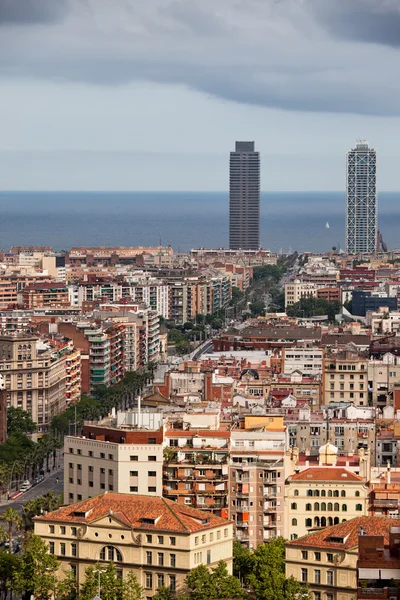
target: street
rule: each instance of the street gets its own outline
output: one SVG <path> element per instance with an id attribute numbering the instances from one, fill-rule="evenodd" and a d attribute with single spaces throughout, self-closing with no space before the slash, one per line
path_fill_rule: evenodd
<path id="1" fill-rule="evenodd" d="M 4 512 L 5 509 L 10 507 L 16 510 L 21 511 L 25 503 L 40 496 L 42 496 L 48 492 L 52 492 L 56 495 L 60 495 L 63 490 L 63 470 L 58 470 L 47 477 L 41 482 L 29 490 L 15 501 L 6 502 L 0 506 L 0 513 Z M 57 478 L 59 478 L 59 482 L 56 483 Z"/>

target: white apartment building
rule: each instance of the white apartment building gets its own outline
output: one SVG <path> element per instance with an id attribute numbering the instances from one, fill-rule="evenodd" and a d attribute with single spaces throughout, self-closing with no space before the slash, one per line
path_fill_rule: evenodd
<path id="1" fill-rule="evenodd" d="M 317 293 L 318 286 L 313 283 L 309 283 L 298 280 L 294 280 L 293 282 L 289 282 L 285 284 L 285 308 L 299 302 L 301 298 L 305 298 L 316 297 Z"/>
<path id="2" fill-rule="evenodd" d="M 400 312 L 396 311 L 390 312 L 385 307 L 381 307 L 378 311 L 368 311 L 366 314 L 366 319 L 367 325 L 371 328 L 373 336 L 384 335 L 394 333 L 398 334 L 400 330 Z"/>
<path id="3" fill-rule="evenodd" d="M 140 421 L 144 427 L 140 428 L 130 419 L 129 413 L 119 413 L 117 418 L 107 418 L 98 423 L 84 423 L 83 434 L 66 436 L 64 442 L 64 498 L 66 503 L 71 503 L 99 495 L 107 491 L 111 492 L 158 496 L 162 495 L 163 450 L 164 436 L 161 415 L 153 413 L 143 415 Z"/>
<path id="4" fill-rule="evenodd" d="M 300 347 L 292 348 L 282 348 L 282 372 L 289 375 L 296 370 L 300 371 L 305 376 L 309 375 L 314 376 L 318 375 L 322 377 L 324 358 L 324 350 L 322 349 L 312 347 L 306 348 Z"/>

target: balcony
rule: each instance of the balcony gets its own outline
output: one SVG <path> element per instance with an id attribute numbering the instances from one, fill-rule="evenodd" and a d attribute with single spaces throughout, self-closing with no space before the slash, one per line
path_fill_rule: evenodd
<path id="1" fill-rule="evenodd" d="M 357 590 L 357 599 L 361 600 L 365 599 L 372 600 L 387 600 L 389 597 L 389 588 L 360 588 L 360 586 Z M 396 591 L 393 595 L 394 598 L 399 598 L 399 590 L 396 589 Z M 392 597 L 392 593 L 390 593 L 390 597 Z"/>
<path id="2" fill-rule="evenodd" d="M 383 508 L 398 508 L 399 506 L 399 499 L 376 499 L 372 502 L 374 507 Z"/>

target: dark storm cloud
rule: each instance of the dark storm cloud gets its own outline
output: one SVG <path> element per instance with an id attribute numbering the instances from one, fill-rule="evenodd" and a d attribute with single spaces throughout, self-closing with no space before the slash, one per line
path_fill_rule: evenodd
<path id="1" fill-rule="evenodd" d="M 395 47 L 400 47 L 400 0 L 310 0 L 310 7 L 319 23 L 332 35 L 339 38 L 361 42 L 374 43 Z"/>
<path id="2" fill-rule="evenodd" d="M 49 23 L 56 21 L 67 11 L 68 0 L 0 0 L 0 25 L 24 24 Z"/>
<path id="3" fill-rule="evenodd" d="M 67 85 L 69 81 L 112 86 L 139 81 L 181 85 L 222 99 L 245 104 L 299 111 L 386 115 L 400 115 L 400 82 L 391 74 L 398 70 L 399 56 L 389 46 L 395 46 L 399 24 L 400 0 L 99 0 L 0 0 L 0 13 L 3 23 L 0 45 L 0 77 L 25 77 L 52 80 Z M 34 27 L 14 28 L 16 24 L 35 23 Z"/>

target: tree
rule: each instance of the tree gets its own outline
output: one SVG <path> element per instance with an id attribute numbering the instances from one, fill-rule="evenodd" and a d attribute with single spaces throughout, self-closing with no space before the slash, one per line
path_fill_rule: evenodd
<path id="1" fill-rule="evenodd" d="M 57 496 L 52 492 L 48 492 L 45 494 L 35 499 L 30 500 L 24 505 L 22 513 L 22 518 L 25 531 L 33 530 L 33 518 L 45 512 L 51 512 L 57 509 L 62 503 L 62 496 Z"/>
<path id="2" fill-rule="evenodd" d="M 81 600 L 92 600 L 96 594 L 98 596 L 98 580 L 99 574 L 94 571 L 99 570 L 104 571 L 100 573 L 100 596 L 102 600 L 114 600 L 117 598 L 121 598 L 123 593 L 123 583 L 122 578 L 117 575 L 114 564 L 111 562 L 107 564 L 98 564 L 94 567 L 87 568 L 85 572 L 85 580 L 81 587 L 79 598 Z"/>
<path id="3" fill-rule="evenodd" d="M 20 594 L 25 592 L 29 595 L 33 594 L 36 600 L 48 600 L 55 587 L 56 581 L 56 574 L 59 567 L 59 562 L 56 557 L 48 553 L 48 548 L 44 541 L 38 536 L 32 535 L 28 540 L 25 546 L 22 557 L 21 569 L 15 573 L 15 591 Z"/>
<path id="4" fill-rule="evenodd" d="M 123 582 L 122 589 L 122 600 L 141 600 L 143 593 L 143 589 L 139 583 L 135 574 L 133 571 L 130 571 L 127 576 Z M 170 600 L 166 598 L 162 600 Z"/>
<path id="5" fill-rule="evenodd" d="M 265 302 L 256 300 L 250 304 L 250 310 L 252 315 L 257 316 L 263 315 L 265 312 Z"/>
<path id="6" fill-rule="evenodd" d="M 171 591 L 169 587 L 163 586 L 162 586 L 157 589 L 156 593 L 153 597 L 153 600 L 175 600 L 176 596 L 176 593 Z"/>
<path id="7" fill-rule="evenodd" d="M 234 576 L 229 574 L 225 563 L 221 560 L 216 567 L 209 571 L 206 566 L 202 564 L 192 570 L 185 580 L 185 582 L 189 589 L 188 600 L 203 600 L 225 598 L 243 598 L 245 595 L 241 587 L 239 580 Z"/>
<path id="8" fill-rule="evenodd" d="M 14 590 L 15 586 L 15 575 L 21 568 L 21 558 L 15 554 L 6 552 L 0 552 L 0 583 L 1 597 L 6 598 L 9 590 Z"/>
<path id="9" fill-rule="evenodd" d="M 236 540 L 233 544 L 233 573 L 239 580 L 248 583 L 248 578 L 251 572 L 253 564 L 252 561 L 252 552 L 248 548 L 244 546 Z"/>
<path id="10" fill-rule="evenodd" d="M 292 577 L 286 579 L 285 570 L 285 547 L 283 537 L 272 539 L 265 544 L 260 544 L 252 554 L 252 568 L 247 580 L 251 585 L 257 600 L 310 600 L 306 587 L 301 584 Z"/>
<path id="11" fill-rule="evenodd" d="M 10 551 L 12 551 L 13 531 L 14 527 L 19 531 L 22 527 L 22 519 L 19 513 L 13 508 L 9 507 L 0 515 L 0 521 L 2 521 L 8 525 L 8 538 L 10 547 Z"/>
<path id="12" fill-rule="evenodd" d="M 231 305 L 234 305 L 240 301 L 244 298 L 244 294 L 238 287 L 234 286 L 232 286 L 232 296 Z"/>
<path id="13" fill-rule="evenodd" d="M 76 577 L 73 570 L 66 572 L 64 576 L 61 580 L 57 581 L 56 588 L 56 596 L 57 600 L 75 600 L 78 594 Z"/>
<path id="14" fill-rule="evenodd" d="M 20 408 L 9 407 L 7 410 L 7 431 L 8 435 L 15 433 L 21 433 L 25 434 L 34 432 L 36 430 L 36 426 L 31 417 L 30 413 Z"/>

